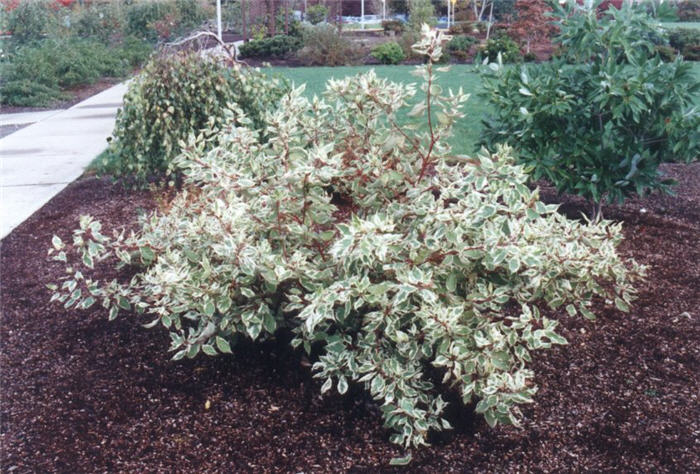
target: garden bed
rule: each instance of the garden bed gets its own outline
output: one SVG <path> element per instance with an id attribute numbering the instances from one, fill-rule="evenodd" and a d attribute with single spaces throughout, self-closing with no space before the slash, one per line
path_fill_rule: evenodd
<path id="1" fill-rule="evenodd" d="M 152 209 L 163 202 L 144 192 L 131 194 L 105 180 L 89 177 L 76 181 L 1 242 L 0 384 L 2 391 L 0 436 L 1 470 L 58 472 L 113 471 L 151 472 L 246 471 L 375 471 L 388 469 L 388 460 L 402 451 L 390 442 L 370 400 L 358 391 L 346 396 L 319 397 L 319 382 L 310 378 L 308 362 L 283 340 L 256 346 L 240 345 L 233 356 L 203 357 L 183 362 L 170 362 L 166 331 L 142 329 L 145 319 L 123 317 L 111 323 L 97 306 L 86 312 L 58 310 L 49 303 L 50 291 L 43 286 L 61 276 L 63 265 L 47 260 L 46 253 L 54 232 L 66 240 L 81 214 L 91 213 L 109 228 L 133 224 L 138 209 Z M 435 436 L 432 447 L 415 453 L 410 469 L 422 472 L 474 471 L 506 472 L 591 470 L 595 471 L 696 472 L 700 469 L 698 388 L 700 384 L 700 266 L 700 163 L 689 165 L 664 165 L 663 170 L 680 181 L 677 197 L 653 196 L 606 208 L 606 217 L 624 221 L 626 239 L 620 251 L 649 266 L 649 274 L 629 315 L 598 306 L 598 320 L 592 323 L 559 315 L 568 345 L 541 352 L 532 365 L 540 391 L 524 412 L 523 427 L 488 427 L 483 419 L 453 404 L 450 419 L 456 429 Z M 588 209 L 581 200 L 564 198 L 562 210 L 574 218 Z M 544 200 L 554 203 L 558 199 L 551 189 L 543 189 Z"/>
<path id="2" fill-rule="evenodd" d="M 103 78 L 94 83 L 78 86 L 62 92 L 69 98 L 58 102 L 49 107 L 29 107 L 2 105 L 3 113 L 15 113 L 41 111 L 46 110 L 65 109 L 77 104 L 105 90 L 110 88 L 119 83 L 123 79 L 109 78 Z"/>

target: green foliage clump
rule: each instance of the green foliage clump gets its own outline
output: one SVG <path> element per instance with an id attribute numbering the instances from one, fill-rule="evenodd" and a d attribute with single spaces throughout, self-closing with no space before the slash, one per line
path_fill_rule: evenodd
<path id="1" fill-rule="evenodd" d="M 294 17 L 290 14 L 285 20 L 285 14 L 282 12 L 276 16 L 276 31 L 283 33 L 289 36 L 301 38 L 303 34 L 303 23 Z M 286 25 L 287 32 L 285 33 L 285 27 Z"/>
<path id="2" fill-rule="evenodd" d="M 255 39 L 251 40 L 241 45 L 239 49 L 241 58 L 256 58 L 260 59 L 275 58 L 283 58 L 299 50 L 302 45 L 301 39 L 295 36 L 287 35 L 277 35 L 271 38 Z"/>
<path id="3" fill-rule="evenodd" d="M 325 5 L 319 4 L 308 6 L 304 14 L 305 20 L 314 25 L 325 22 L 328 16 L 329 12 L 328 8 Z"/>
<path id="4" fill-rule="evenodd" d="M 674 1 L 672 2 L 664 0 L 646 0 L 645 2 L 641 2 L 647 13 L 652 17 L 660 21 L 669 22 L 674 22 L 679 20 L 677 7 Z"/>
<path id="5" fill-rule="evenodd" d="M 433 27 L 437 22 L 434 5 L 431 0 L 408 0 L 408 10 L 409 20 L 408 27 L 417 32 L 421 30 L 422 26 L 426 24 Z"/>
<path id="6" fill-rule="evenodd" d="M 420 57 L 413 49 L 413 45 L 420 40 L 420 34 L 412 29 L 408 29 L 401 34 L 396 40 L 401 47 L 405 54 L 406 58 L 416 59 Z"/>
<path id="7" fill-rule="evenodd" d="M 382 43 L 372 49 L 371 55 L 381 63 L 384 64 L 397 64 L 404 60 L 406 57 L 403 50 L 399 44 L 393 41 L 390 42 Z"/>
<path id="8" fill-rule="evenodd" d="M 485 144 L 510 143 L 519 148 L 521 162 L 532 168 L 534 178 L 546 178 L 561 191 L 580 195 L 598 204 L 595 214 L 599 215 L 603 201 L 621 200 L 632 194 L 641 194 L 647 189 L 665 189 L 667 184 L 657 172 L 661 161 L 697 159 L 700 140 L 700 114 L 691 106 L 699 85 L 692 74 L 691 65 L 679 59 L 666 64 L 656 54 L 654 41 L 659 26 L 637 7 L 626 5 L 620 10 L 612 8 L 599 16 L 594 9 L 571 4 L 557 11 L 561 33 L 558 41 L 563 47 L 563 57 L 549 63 L 515 70 L 492 65 L 496 72 L 485 77 L 485 90 L 496 110 L 495 116 L 485 123 Z"/>
<path id="9" fill-rule="evenodd" d="M 102 77 L 123 77 L 136 65 L 143 61 L 146 56 L 150 54 L 150 47 L 139 40 L 131 38 L 110 47 L 99 41 L 79 38 L 49 39 L 14 48 L 0 67 L 3 76 L 2 91 L 2 103 L 10 105 L 33 106 L 46 106 L 63 97 L 61 90 L 75 86 L 93 83 Z"/>
<path id="10" fill-rule="evenodd" d="M 504 22 L 508 22 L 509 20 L 513 20 L 517 15 L 516 5 L 516 0 L 495 0 L 493 3 L 493 14 L 495 18 Z"/>
<path id="11" fill-rule="evenodd" d="M 656 53 L 663 61 L 668 62 L 674 61 L 678 54 L 678 51 L 674 48 L 670 46 L 666 45 L 656 45 L 655 48 Z"/>
<path id="12" fill-rule="evenodd" d="M 360 54 L 358 47 L 352 43 L 352 41 L 341 35 L 333 25 L 327 24 L 319 24 L 312 26 L 308 26 L 304 28 L 303 37 L 303 48 L 298 51 L 298 57 L 305 63 L 311 65 L 339 66 L 351 64 L 357 60 Z"/>
<path id="13" fill-rule="evenodd" d="M 200 25 L 207 17 L 206 11 L 198 0 L 155 0 L 153 1 L 135 3 L 129 6 L 126 12 L 126 26 L 125 31 L 127 35 L 132 35 L 152 42 L 161 39 L 169 39 L 176 35 L 192 29 Z"/>
<path id="14" fill-rule="evenodd" d="M 47 1 L 43 0 L 31 0 L 29 1 L 22 1 L 13 9 L 7 12 L 2 12 L 5 17 L 3 22 L 6 29 L 12 33 L 13 40 L 20 43 L 25 43 L 42 39 L 45 35 L 51 31 L 56 20 L 56 16 L 51 14 L 52 10 Z"/>
<path id="15" fill-rule="evenodd" d="M 695 22 L 700 21 L 700 0 L 680 0 L 676 5 L 676 11 L 679 21 L 686 22 Z"/>
<path id="16" fill-rule="evenodd" d="M 104 3 L 93 2 L 75 3 L 69 8 L 60 6 L 59 2 L 51 0 L 23 0 L 18 2 L 17 7 L 5 13 L 1 26 L 12 32 L 13 42 L 21 44 L 42 39 L 48 36 L 54 38 L 72 36 L 95 39 L 108 43 L 130 35 L 153 42 L 159 39 L 166 39 L 201 25 L 208 18 L 208 12 L 201 0 L 163 0 L 128 2 L 111 1 Z"/>
<path id="17" fill-rule="evenodd" d="M 246 120 L 260 127 L 265 109 L 272 108 L 285 89 L 285 85 L 276 79 L 267 80 L 261 72 L 251 69 L 234 68 L 229 72 L 225 68 L 194 53 L 181 53 L 167 56 L 159 56 L 146 65 L 140 75 L 133 80 L 125 97 L 123 107 L 118 113 L 115 127 L 108 152 L 109 160 L 104 171 L 140 184 L 151 178 L 162 179 L 172 178 L 176 174 L 173 160 L 181 151 L 182 144 L 192 135 L 197 135 L 205 128 L 215 129 L 224 123 L 228 108 L 234 106 L 245 113 Z M 235 120 L 241 120 L 243 116 L 237 116 Z"/>
<path id="18" fill-rule="evenodd" d="M 511 38 L 505 35 L 500 35 L 496 37 L 488 39 L 483 46 L 479 49 L 479 53 L 482 58 L 488 59 L 489 62 L 493 62 L 498 61 L 499 54 L 503 63 L 514 63 L 522 61 L 522 57 L 519 45 Z"/>
<path id="19" fill-rule="evenodd" d="M 106 4 L 90 4 L 87 6 L 76 10 L 71 17 L 71 28 L 76 36 L 85 38 L 98 39 L 105 43 L 109 43 L 120 37 L 123 32 L 125 20 L 124 15 L 124 10 L 113 2 Z"/>
<path id="20" fill-rule="evenodd" d="M 567 341 L 557 332 L 557 321 L 540 310 L 563 310 L 554 315 L 594 317 L 590 309 L 592 296 L 608 298 L 625 311 L 634 294 L 632 282 L 641 269 L 631 260 L 621 258 L 615 250 L 621 239 L 620 224 L 570 222 L 525 185 L 527 177 L 506 146 L 473 158 L 452 154 L 448 141 L 453 125 L 465 115 L 460 110 L 467 97 L 462 91 L 444 93 L 434 82 L 443 34 L 426 29 L 416 50 L 430 59 L 417 69 L 425 99 L 408 112 L 417 122 L 400 126 L 395 118 L 416 91 L 414 85 L 395 84 L 371 72 L 328 83 L 325 99 L 306 100 L 301 87 L 284 95 L 277 110 L 267 113 L 263 141 L 259 132 L 230 123 L 221 133 L 217 146 L 207 152 L 194 143 L 176 160 L 188 182 L 167 209 L 143 218 L 138 232 L 104 234 L 98 221 L 84 216 L 68 247 L 58 236 L 53 239 L 55 259 L 67 263 L 66 279 L 53 287 L 53 299 L 67 307 L 87 308 L 98 302 L 114 319 L 122 309 L 149 314 L 169 331 L 174 359 L 229 352 L 238 339 L 262 341 L 291 330 L 293 347 L 303 348 L 315 361 L 313 369 L 324 393 L 334 389 L 344 395 L 353 383 L 367 390 L 379 404 L 384 425 L 393 431 L 391 441 L 409 447 L 425 445 L 430 431 L 451 428 L 445 413 L 445 393 L 454 392 L 464 404 L 474 403 L 489 425 L 519 423 L 519 405 L 532 402 L 536 389 L 530 364 L 539 351 Z M 129 282 L 101 281 L 88 273 L 96 264 L 113 259 L 138 270 Z"/>
<path id="21" fill-rule="evenodd" d="M 126 33 L 149 41 L 156 41 L 159 35 L 155 27 L 156 23 L 169 17 L 173 20 L 177 12 L 174 3 L 157 0 L 152 2 L 141 2 L 131 5 L 126 14 Z"/>
<path id="22" fill-rule="evenodd" d="M 132 67 L 138 67 L 145 63 L 153 53 L 153 46 L 146 41 L 132 36 L 128 36 L 118 43 L 112 43 L 109 52 L 127 63 Z"/>
<path id="23" fill-rule="evenodd" d="M 400 20 L 392 19 L 387 20 L 383 20 L 381 23 L 382 28 L 385 33 L 392 33 L 396 35 L 399 35 L 404 32 L 406 28 L 404 22 Z"/>
<path id="24" fill-rule="evenodd" d="M 700 61 L 700 30 L 696 29 L 682 28 L 672 30 L 669 34 L 669 44 L 682 55 L 686 60 L 695 61 Z"/>
<path id="25" fill-rule="evenodd" d="M 208 18 L 208 13 L 201 0 L 175 0 L 175 6 L 180 20 L 179 25 L 180 32 L 194 29 L 201 26 Z"/>
<path id="26" fill-rule="evenodd" d="M 67 98 L 57 87 L 50 87 L 29 79 L 18 79 L 4 82 L 0 88 L 0 103 L 8 105 L 24 107 L 48 107 L 58 102 Z"/>
<path id="27" fill-rule="evenodd" d="M 63 87 L 69 87 L 92 83 L 103 76 L 114 77 L 120 77 L 125 75 L 128 69 L 127 65 L 117 54 L 113 54 L 106 46 L 99 42 L 87 40 L 68 39 L 70 40 L 48 40 L 41 43 L 40 47 L 23 49 L 18 52 L 18 61 L 14 64 L 16 76 L 38 78 L 32 74 L 34 65 L 39 64 L 48 74 L 40 78 L 48 83 L 55 77 L 56 85 Z"/>
<path id="28" fill-rule="evenodd" d="M 456 36 L 446 44 L 446 48 L 447 52 L 452 56 L 462 60 L 467 60 L 470 56 L 469 54 L 473 45 L 478 44 L 478 40 L 472 36 Z"/>
<path id="29" fill-rule="evenodd" d="M 536 60 L 536 56 L 534 52 L 530 51 L 528 52 L 526 52 L 523 56 L 523 60 L 526 62 L 533 62 Z"/>
<path id="30" fill-rule="evenodd" d="M 92 83 L 103 77 L 123 77 L 149 57 L 153 48 L 146 40 L 124 35 L 126 21 L 125 12 L 139 5 L 126 5 L 115 2 L 103 3 L 75 4 L 68 8 L 59 6 L 59 2 L 50 2 L 43 0 L 28 0 L 19 2 L 16 8 L 7 10 L 0 23 L 14 34 L 3 42 L 3 54 L 0 60 L 0 69 L 3 79 L 0 86 L 1 103 L 11 105 L 34 106 L 50 106 L 70 96 L 63 92 L 73 87 Z"/>
<path id="31" fill-rule="evenodd" d="M 449 34 L 454 36 L 465 35 L 470 35 L 475 32 L 475 26 L 473 22 L 459 22 L 451 25 L 448 30 Z"/>

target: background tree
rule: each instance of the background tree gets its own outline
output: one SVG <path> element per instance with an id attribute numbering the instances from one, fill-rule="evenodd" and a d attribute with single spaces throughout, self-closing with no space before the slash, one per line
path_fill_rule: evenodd
<path id="1" fill-rule="evenodd" d="M 472 8 L 475 21 L 481 22 L 486 21 L 489 17 L 489 12 L 493 13 L 493 8 L 494 0 L 471 0 L 470 4 Z"/>
<path id="2" fill-rule="evenodd" d="M 409 26 L 415 31 L 420 31 L 423 24 L 427 24 L 432 26 L 436 25 L 435 8 L 430 0 L 408 0 L 409 16 Z"/>
<path id="3" fill-rule="evenodd" d="M 307 7 L 305 14 L 305 19 L 312 24 L 317 24 L 327 20 L 329 14 L 329 10 L 326 6 L 321 4 L 313 5 Z"/>
<path id="4" fill-rule="evenodd" d="M 494 17 L 501 21 L 506 22 L 510 22 L 515 14 L 515 0 L 494 0 Z"/>
<path id="5" fill-rule="evenodd" d="M 277 14 L 278 0 L 264 0 L 265 7 L 266 11 L 265 13 L 268 26 L 268 36 L 275 36 L 276 32 L 276 18 Z"/>
<path id="6" fill-rule="evenodd" d="M 546 15 L 553 10 L 548 6 L 544 0 L 516 0 L 515 5 L 516 14 L 515 20 L 511 25 L 509 33 L 524 42 L 526 47 L 526 52 L 530 52 L 531 44 L 533 42 L 541 41 L 550 37 L 556 30 L 552 22 L 552 18 Z"/>

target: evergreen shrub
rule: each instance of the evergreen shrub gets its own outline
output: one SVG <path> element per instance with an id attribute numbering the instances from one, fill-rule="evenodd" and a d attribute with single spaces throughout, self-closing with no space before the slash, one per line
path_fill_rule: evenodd
<path id="1" fill-rule="evenodd" d="M 678 28 L 669 32 L 669 44 L 683 56 L 685 60 L 694 61 L 700 61 L 700 30 L 687 28 Z"/>
<path id="2" fill-rule="evenodd" d="M 57 19 L 50 6 L 48 1 L 44 0 L 20 1 L 15 8 L 0 12 L 5 17 L 2 22 L 4 27 L 12 34 L 13 41 L 23 43 L 40 40 L 53 29 Z"/>
<path id="3" fill-rule="evenodd" d="M 257 40 L 253 39 L 241 45 L 239 49 L 241 58 L 253 58 L 260 59 L 283 58 L 295 52 L 301 48 L 302 42 L 300 38 L 295 36 L 281 35 Z"/>
<path id="4" fill-rule="evenodd" d="M 329 12 L 328 8 L 325 5 L 317 4 L 315 5 L 310 5 L 306 10 L 304 14 L 306 21 L 314 25 L 325 22 L 328 16 Z"/>
<path id="5" fill-rule="evenodd" d="M 472 36 L 456 36 L 446 44 L 446 49 L 449 54 L 461 60 L 466 60 L 470 57 L 469 53 L 474 45 L 478 44 L 478 40 Z"/>
<path id="6" fill-rule="evenodd" d="M 485 76 L 485 90 L 496 112 L 485 122 L 484 142 L 488 147 L 498 143 L 508 143 L 518 148 L 520 161 L 532 170 L 534 178 L 547 178 L 559 191 L 580 195 L 595 203 L 594 217 L 599 217 L 604 202 L 621 201 L 628 196 L 655 189 L 668 190 L 669 181 L 658 172 L 658 165 L 664 161 L 687 161 L 697 159 L 700 149 L 700 114 L 693 103 L 700 86 L 692 71 L 692 65 L 678 57 L 667 63 L 658 55 L 659 26 L 642 7 L 625 4 L 620 11 L 612 7 L 602 13 L 597 13 L 595 3 L 589 8 L 572 3 L 556 10 L 561 35 L 557 39 L 562 55 L 551 62 L 521 68 L 505 68 L 495 64 Z"/>
<path id="7" fill-rule="evenodd" d="M 515 63 L 523 61 L 519 45 L 511 38 L 505 35 L 500 35 L 496 37 L 488 39 L 483 46 L 480 47 L 479 52 L 481 58 L 486 59 L 490 62 L 496 62 L 500 56 L 502 63 Z"/>
<path id="8" fill-rule="evenodd" d="M 66 39 L 46 39 L 39 42 L 32 42 L 13 48 L 5 59 L 0 65 L 3 81 L 0 85 L 1 103 L 20 106 L 48 106 L 65 96 L 61 91 L 69 88 L 93 83 L 103 77 L 123 77 L 134 67 L 142 63 L 151 52 L 151 47 L 140 40 L 133 38 L 126 38 L 123 42 L 109 46 L 97 40 L 80 38 L 68 38 Z"/>
<path id="9" fill-rule="evenodd" d="M 406 58 L 403 50 L 397 42 L 392 41 L 390 42 L 382 43 L 373 48 L 371 54 L 373 57 L 383 64 L 398 64 Z"/>
<path id="10" fill-rule="evenodd" d="M 347 38 L 342 35 L 333 25 L 324 23 L 311 26 L 304 27 L 303 38 L 303 47 L 297 53 L 298 58 L 303 62 L 309 65 L 334 66 L 348 65 L 353 63 L 359 59 L 361 53 L 360 48 Z"/>

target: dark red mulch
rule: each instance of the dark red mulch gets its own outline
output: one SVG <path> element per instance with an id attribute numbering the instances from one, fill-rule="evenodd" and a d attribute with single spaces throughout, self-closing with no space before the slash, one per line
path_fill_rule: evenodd
<path id="1" fill-rule="evenodd" d="M 89 178 L 77 181 L 1 242 L 0 382 L 2 401 L 0 432 L 1 471 L 21 472 L 72 472 L 96 471 L 167 472 L 364 471 L 388 470 L 387 461 L 402 452 L 390 443 L 375 410 L 363 395 L 319 397 L 319 382 L 312 380 L 301 358 L 284 343 L 243 347 L 233 357 L 202 357 L 182 363 L 169 361 L 167 335 L 162 329 L 146 330 L 135 319 L 123 317 L 110 324 L 101 311 L 69 312 L 48 304 L 49 292 L 44 286 L 62 272 L 60 265 L 46 262 L 46 251 L 53 233 L 68 237 L 80 213 L 93 213 L 109 228 L 131 222 L 137 209 L 156 206 L 146 193 L 128 194 L 105 181 Z M 630 315 L 601 309 L 596 323 L 561 316 L 569 345 L 541 353 L 533 367 L 540 387 L 535 404 L 524 408 L 523 428 L 490 428 L 468 408 L 452 410 L 453 431 L 436 436 L 433 447 L 419 452 L 408 470 L 420 472 L 525 472 L 529 471 L 700 472 L 700 320 L 700 219 L 700 164 L 666 166 L 667 172 L 681 180 L 678 198 L 653 197 L 606 209 L 607 217 L 624 220 L 626 239 L 621 250 L 651 267 Z M 587 208 L 574 199 L 565 201 L 564 211 L 574 215 Z M 551 201 L 555 195 L 545 188 L 544 198 Z"/>

